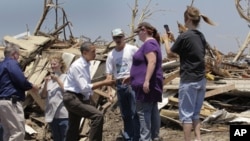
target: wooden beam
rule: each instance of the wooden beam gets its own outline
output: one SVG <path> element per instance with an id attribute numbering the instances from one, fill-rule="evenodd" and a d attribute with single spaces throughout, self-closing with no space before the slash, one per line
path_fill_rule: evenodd
<path id="1" fill-rule="evenodd" d="M 210 107 L 205 104 L 204 103 L 203 101 L 203 105 L 201 109 L 200 114 L 201 116 L 206 117 L 210 115 L 217 110 L 215 109 Z M 173 104 L 178 106 L 178 98 L 176 98 L 172 96 L 170 98 L 169 96 L 169 101 L 173 103 Z"/>
<path id="2" fill-rule="evenodd" d="M 95 92 L 93 93 L 95 93 L 106 98 L 109 98 L 109 95 L 106 93 L 98 89 L 97 89 L 93 91 Z"/>
<path id="3" fill-rule="evenodd" d="M 178 69 L 179 70 L 175 70 L 175 71 L 168 74 L 169 75 L 165 77 L 164 80 L 163 85 L 165 85 L 170 82 L 170 81 L 174 79 L 178 76 L 179 76 L 179 74 L 180 70 Z"/>
<path id="4" fill-rule="evenodd" d="M 207 92 L 206 91 L 205 98 L 206 98 L 216 95 L 224 93 L 229 91 L 237 89 L 235 88 L 235 84 L 230 84 L 232 85 L 229 85 L 222 87 L 211 90 Z"/>

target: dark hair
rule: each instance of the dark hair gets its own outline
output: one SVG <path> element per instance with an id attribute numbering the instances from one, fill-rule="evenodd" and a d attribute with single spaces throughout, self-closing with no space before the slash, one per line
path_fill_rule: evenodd
<path id="1" fill-rule="evenodd" d="M 208 17 L 200 13 L 199 9 L 196 8 L 192 6 L 187 6 L 187 8 L 185 12 L 184 13 L 184 19 L 185 21 L 189 19 L 191 20 L 193 24 L 197 27 L 199 25 L 201 17 L 202 17 L 203 20 L 207 23 L 211 25 L 215 25 Z"/>
<path id="2" fill-rule="evenodd" d="M 80 45 L 80 49 L 81 53 L 84 51 L 89 51 L 91 46 L 95 45 L 94 44 L 90 42 L 86 41 L 88 42 L 84 42 Z"/>
<path id="3" fill-rule="evenodd" d="M 160 46 L 160 36 L 157 30 L 157 29 L 147 22 L 143 22 L 139 24 L 137 29 L 134 31 L 136 32 L 143 28 L 144 27 L 146 29 L 147 33 L 148 34 L 152 36 L 159 44 Z"/>

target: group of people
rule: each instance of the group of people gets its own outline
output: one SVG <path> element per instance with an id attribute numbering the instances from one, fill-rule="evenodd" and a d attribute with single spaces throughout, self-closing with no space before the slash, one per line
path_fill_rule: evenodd
<path id="1" fill-rule="evenodd" d="M 79 140 L 79 128 L 82 117 L 91 119 L 91 127 L 89 133 L 89 141 L 102 141 L 102 133 L 104 121 L 103 113 L 96 108 L 93 96 L 93 90 L 106 85 L 111 98 L 111 86 L 115 84 L 119 106 L 123 122 L 123 133 L 127 135 L 127 140 L 136 141 L 157 141 L 161 140 L 159 135 L 161 122 L 157 103 L 162 101 L 163 85 L 162 54 L 161 49 L 160 36 L 156 28 L 147 22 L 141 22 L 134 32 L 143 43 L 139 47 L 126 43 L 124 30 L 117 28 L 111 31 L 113 40 L 116 44 L 115 48 L 109 53 L 106 62 L 106 71 L 107 75 L 106 79 L 95 83 L 91 83 L 90 70 L 90 61 L 95 59 L 96 52 L 96 46 L 90 42 L 83 42 L 80 47 L 81 56 L 71 64 L 67 71 L 62 58 L 61 54 L 53 55 L 50 59 L 50 63 L 51 69 L 45 79 L 41 87 L 39 87 L 29 82 L 24 75 L 18 63 L 20 52 L 18 47 L 12 44 L 8 44 L 5 48 L 4 52 L 5 58 L 0 64 L 0 119 L 3 129 L 3 141 L 23 141 L 25 134 L 24 126 L 25 122 L 24 114 L 22 106 L 22 102 L 25 98 L 25 91 L 29 90 L 32 92 L 37 93 L 46 100 L 45 117 L 45 121 L 49 123 L 52 133 L 54 141 L 75 141 Z M 184 13 L 184 20 L 187 31 L 179 35 L 170 48 L 169 38 L 173 38 L 173 34 L 168 32 L 162 36 L 166 49 L 167 55 L 176 54 L 180 57 L 180 86 L 178 94 L 179 102 L 179 120 L 183 123 L 184 141 L 191 141 L 191 132 L 194 128 L 195 138 L 196 141 L 201 141 L 199 114 L 203 102 L 206 89 L 205 68 L 205 51 L 207 43 L 203 34 L 197 29 L 201 18 L 209 24 L 213 25 L 212 21 L 204 15 L 195 7 L 188 7 Z M 0 141 L 1 139 L 1 130 L 0 132 Z"/>

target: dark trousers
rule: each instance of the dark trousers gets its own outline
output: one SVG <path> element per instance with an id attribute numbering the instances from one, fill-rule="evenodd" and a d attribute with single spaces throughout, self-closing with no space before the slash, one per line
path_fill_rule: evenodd
<path id="1" fill-rule="evenodd" d="M 87 118 L 92 120 L 89 135 L 89 141 L 102 141 L 103 121 L 104 123 L 103 115 L 104 114 L 95 107 L 91 105 L 90 105 L 88 101 L 83 101 L 81 96 L 79 95 L 68 92 L 65 92 L 64 95 L 63 99 L 65 107 L 67 108 L 69 116 L 69 125 L 66 137 L 66 141 L 78 141 L 79 139 L 79 129 L 80 121 L 82 117 Z"/>
<path id="2" fill-rule="evenodd" d="M 135 93 L 132 89 L 130 85 L 122 84 L 121 85 L 121 81 L 117 81 L 116 84 L 118 100 L 119 105 L 124 125 L 124 132 L 126 132 L 128 134 L 129 138 L 133 140 L 134 141 L 139 141 L 140 135 L 140 125 L 139 118 L 136 112 L 136 104 Z"/>
<path id="3" fill-rule="evenodd" d="M 3 128 L 1 124 L 0 125 L 0 141 L 3 141 Z"/>
<path id="4" fill-rule="evenodd" d="M 67 133 L 68 123 L 68 118 L 54 118 L 52 122 L 49 123 L 50 127 L 52 131 L 53 139 L 53 141 L 65 141 L 66 133 Z"/>

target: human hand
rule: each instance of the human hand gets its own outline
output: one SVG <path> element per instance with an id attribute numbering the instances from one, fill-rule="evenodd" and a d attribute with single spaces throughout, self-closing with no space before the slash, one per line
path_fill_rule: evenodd
<path id="1" fill-rule="evenodd" d="M 130 77 L 127 77 L 123 79 L 122 84 L 129 84 L 130 82 Z"/>
<path id="2" fill-rule="evenodd" d="M 38 85 L 33 84 L 32 88 L 29 90 L 33 93 L 38 93 L 40 88 L 40 86 Z"/>
<path id="3" fill-rule="evenodd" d="M 173 42 L 175 41 L 174 33 L 173 35 L 173 33 L 169 31 L 166 35 L 166 33 L 161 36 L 162 40 L 165 42 L 170 42 L 168 41 Z"/>
<path id="4" fill-rule="evenodd" d="M 45 84 L 47 84 L 50 79 L 51 81 L 51 76 L 49 75 L 50 76 L 46 76 L 44 79 Z"/>
<path id="5" fill-rule="evenodd" d="M 51 73 L 50 76 L 52 80 L 57 81 L 59 77 L 54 73 Z"/>
<path id="6" fill-rule="evenodd" d="M 145 81 L 143 85 L 143 90 L 146 94 L 149 93 L 150 89 L 149 88 L 149 82 L 147 81 Z"/>

